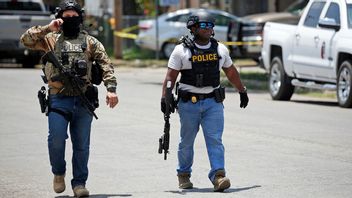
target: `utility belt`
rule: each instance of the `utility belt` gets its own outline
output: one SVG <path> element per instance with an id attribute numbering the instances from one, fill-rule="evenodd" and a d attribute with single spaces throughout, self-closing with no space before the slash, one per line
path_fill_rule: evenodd
<path id="1" fill-rule="evenodd" d="M 194 93 L 178 89 L 178 100 L 180 100 L 180 99 L 184 102 L 191 100 L 192 103 L 196 103 L 200 100 L 203 100 L 209 98 L 214 98 L 216 102 L 221 103 L 225 98 L 225 89 L 224 87 L 220 87 L 216 89 L 213 92 L 205 94 L 198 93 Z"/>
<path id="2" fill-rule="evenodd" d="M 42 86 L 40 90 L 38 92 L 38 98 L 41 110 L 41 112 L 46 114 L 45 115 L 47 116 L 49 112 L 54 112 L 59 114 L 63 116 L 67 121 L 71 121 L 72 116 L 72 112 L 66 112 L 59 109 L 53 108 L 50 107 L 50 98 L 47 93 L 45 86 Z M 88 101 L 94 108 L 94 110 L 99 107 L 98 90 L 99 89 L 95 86 L 92 85 L 87 87 L 87 89 L 84 94 Z M 60 89 L 49 89 L 49 95 L 61 94 L 60 93 Z"/>
<path id="3" fill-rule="evenodd" d="M 79 93 L 72 91 L 67 91 L 61 88 L 62 89 L 56 88 L 49 88 L 48 92 L 50 96 L 51 95 L 56 95 L 58 94 L 66 96 L 79 96 Z"/>
<path id="4" fill-rule="evenodd" d="M 50 88 L 49 91 L 49 95 L 55 95 L 60 93 L 61 89 L 54 88 Z"/>

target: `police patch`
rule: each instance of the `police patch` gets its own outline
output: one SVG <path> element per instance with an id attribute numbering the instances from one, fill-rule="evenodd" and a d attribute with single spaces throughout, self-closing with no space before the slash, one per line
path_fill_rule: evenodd
<path id="1" fill-rule="evenodd" d="M 215 53 L 210 53 L 210 54 L 194 55 L 192 57 L 192 62 L 202 62 L 213 61 L 217 61 L 218 59 L 218 55 Z"/>
<path id="2" fill-rule="evenodd" d="M 63 43 L 62 50 L 60 51 L 65 52 L 77 52 L 81 53 L 83 52 L 82 48 L 82 44 L 74 44 L 66 41 Z"/>

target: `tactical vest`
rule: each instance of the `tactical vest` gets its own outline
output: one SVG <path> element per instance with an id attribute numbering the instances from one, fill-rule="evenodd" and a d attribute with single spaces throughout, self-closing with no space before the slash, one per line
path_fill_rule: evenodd
<path id="1" fill-rule="evenodd" d="M 91 75 L 92 61 L 90 61 L 89 53 L 87 50 L 87 33 L 81 32 L 77 38 L 69 40 L 65 40 L 63 35 L 59 36 L 55 45 L 54 51 L 56 56 L 61 63 L 65 69 L 70 70 L 74 69 L 74 65 L 79 61 L 84 60 L 87 64 L 87 70 L 85 75 L 79 77 L 85 82 L 86 86 L 84 86 L 82 91 L 85 92 L 86 88 L 90 83 Z M 63 83 L 64 87 L 61 93 L 64 95 L 80 95 L 74 92 L 71 84 L 67 80 L 64 75 L 59 72 L 59 69 L 55 68 L 52 64 L 48 62 L 45 67 L 47 72 L 45 72 L 48 79 L 53 81 L 58 80 Z"/>
<path id="2" fill-rule="evenodd" d="M 190 50 L 192 55 L 190 59 L 192 65 L 192 69 L 181 70 L 181 77 L 180 82 L 185 84 L 192 85 L 196 87 L 203 87 L 208 86 L 217 87 L 220 83 L 220 78 L 219 61 L 220 57 L 217 50 L 218 44 L 215 39 L 210 39 L 211 47 L 208 49 L 198 49 L 195 45 L 191 46 L 187 46 Z"/>

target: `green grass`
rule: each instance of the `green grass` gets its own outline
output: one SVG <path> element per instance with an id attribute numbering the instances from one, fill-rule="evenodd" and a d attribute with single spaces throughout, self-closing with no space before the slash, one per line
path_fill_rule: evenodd
<path id="1" fill-rule="evenodd" d="M 155 52 L 150 50 L 138 48 L 139 47 L 130 47 L 132 48 L 124 49 L 123 52 L 123 59 L 126 60 L 143 59 L 151 59 L 155 58 Z"/>
<path id="2" fill-rule="evenodd" d="M 294 94 L 298 94 L 308 96 L 314 97 L 317 98 L 330 98 L 335 99 L 337 98 L 336 93 L 336 91 L 331 91 L 321 90 L 305 88 L 297 87 L 296 86 Z"/>
<path id="3" fill-rule="evenodd" d="M 252 90 L 261 91 L 267 90 L 267 83 L 268 79 L 267 74 L 266 74 L 259 72 L 241 72 L 240 74 L 241 80 L 248 90 Z M 221 83 L 223 86 L 230 87 L 232 86 L 225 76 L 224 72 L 223 74 L 222 72 L 222 83 Z"/>

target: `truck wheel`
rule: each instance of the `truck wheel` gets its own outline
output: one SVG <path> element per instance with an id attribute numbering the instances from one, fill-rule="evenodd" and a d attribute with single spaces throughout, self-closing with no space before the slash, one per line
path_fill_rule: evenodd
<path id="1" fill-rule="evenodd" d="M 286 74 L 284 70 L 283 64 L 280 58 L 278 57 L 274 57 L 271 62 L 269 81 L 269 91 L 271 96 L 273 100 L 290 100 L 291 97 L 294 91 L 294 86 L 291 84 L 290 79 Z"/>
<path id="2" fill-rule="evenodd" d="M 342 63 L 338 72 L 337 81 L 337 94 L 338 102 L 341 107 L 350 108 L 352 107 L 352 91 L 351 87 L 352 83 L 352 65 L 351 60 L 347 60 Z"/>

